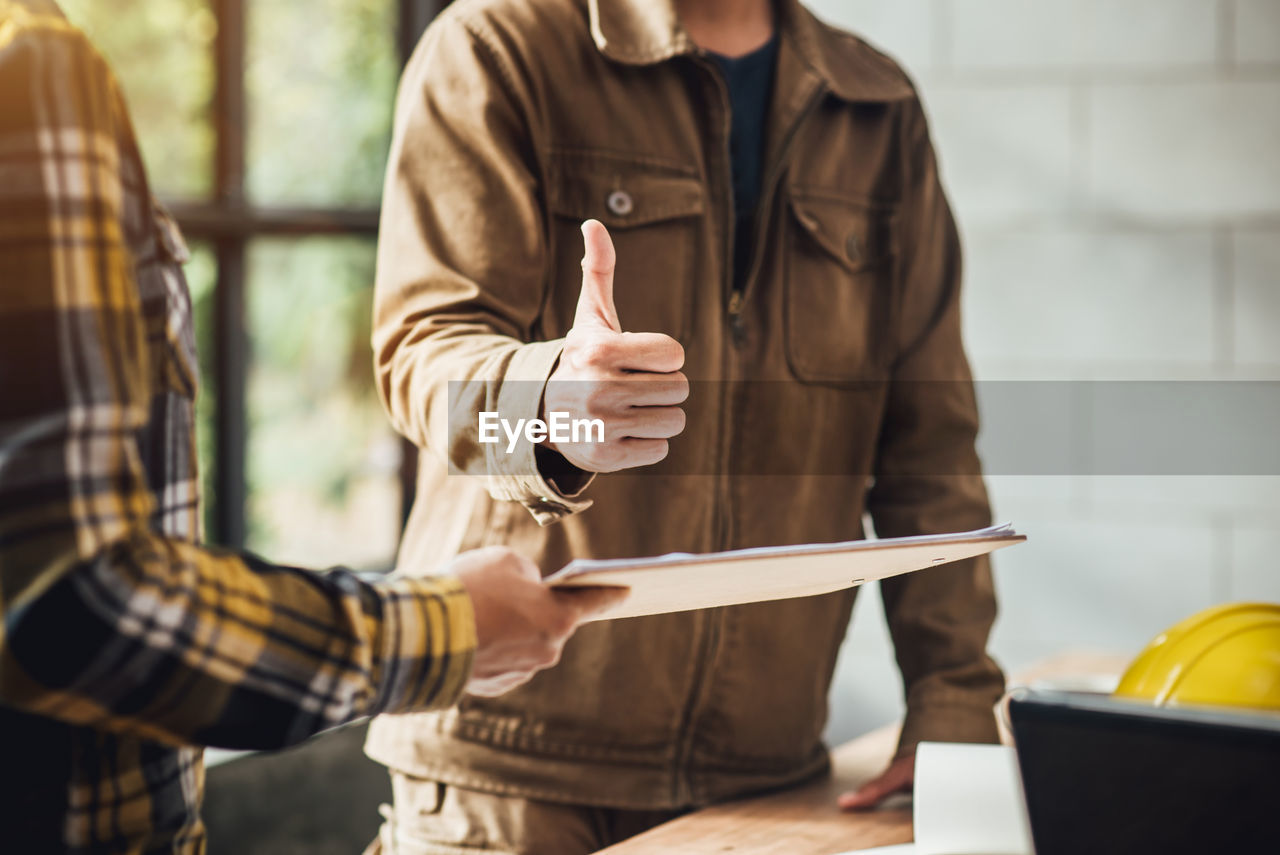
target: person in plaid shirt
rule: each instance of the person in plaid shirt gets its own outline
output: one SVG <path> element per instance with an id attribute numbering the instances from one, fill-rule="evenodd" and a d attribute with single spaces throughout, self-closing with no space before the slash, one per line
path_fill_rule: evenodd
<path id="1" fill-rule="evenodd" d="M 318 574 L 200 545 L 193 411 L 197 380 L 190 298 L 180 267 L 188 255 L 177 229 L 154 201 L 117 83 L 97 51 L 49 2 L 0 0 L 0 617 L 0 851 L 25 854 L 51 852 L 203 852 L 201 746 L 277 749 L 361 716 L 446 707 L 464 693 L 500 694 L 553 662 L 577 623 L 625 594 L 615 589 L 553 594 L 541 585 L 536 567 L 502 548 L 462 554 L 441 578 L 367 578 L 341 568 Z"/>

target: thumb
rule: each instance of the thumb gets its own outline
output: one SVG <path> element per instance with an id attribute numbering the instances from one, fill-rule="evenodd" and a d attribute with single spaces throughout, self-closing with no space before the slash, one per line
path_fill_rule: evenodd
<path id="1" fill-rule="evenodd" d="M 575 315 L 574 326 L 602 326 L 617 332 L 622 332 L 613 299 L 613 283 L 616 257 L 613 245 L 606 228 L 598 220 L 587 220 L 581 225 L 584 241 L 584 254 L 582 262 L 583 276 L 582 287 Z"/>
<path id="2" fill-rule="evenodd" d="M 526 580 L 540 584 L 542 579 L 541 572 L 536 564 L 522 555 L 513 554 L 514 564 L 514 570 L 516 574 Z"/>

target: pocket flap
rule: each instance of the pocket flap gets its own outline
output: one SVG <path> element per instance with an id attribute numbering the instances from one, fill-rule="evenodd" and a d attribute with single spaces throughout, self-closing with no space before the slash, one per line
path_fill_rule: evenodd
<path id="1" fill-rule="evenodd" d="M 869 269 L 888 263 L 894 255 L 892 208 L 867 201 L 837 196 L 819 191 L 792 188 L 790 202 L 793 213 L 804 232 L 836 261 L 850 271 Z"/>
<path id="2" fill-rule="evenodd" d="M 565 163 L 551 183 L 549 204 L 553 213 L 578 220 L 597 219 L 610 228 L 624 228 L 701 215 L 705 209 L 705 195 L 702 183 L 696 177 L 668 174 L 619 160 L 618 165 L 595 163 Z"/>

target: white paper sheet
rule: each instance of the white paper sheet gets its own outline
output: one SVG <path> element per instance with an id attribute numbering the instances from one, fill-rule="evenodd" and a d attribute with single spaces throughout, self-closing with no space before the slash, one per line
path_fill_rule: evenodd
<path id="1" fill-rule="evenodd" d="M 632 589 L 628 598 L 612 610 L 597 615 L 595 619 L 610 619 L 823 594 L 881 579 L 987 553 L 1026 540 L 1007 524 L 963 533 L 746 549 L 700 555 L 676 553 L 650 558 L 602 560 L 576 560 L 544 580 L 550 586 L 624 585 Z"/>
<path id="2" fill-rule="evenodd" d="M 917 748 L 914 791 L 914 831 L 916 855 L 1034 855 L 1014 748 L 997 745 L 979 745 L 924 742 Z"/>

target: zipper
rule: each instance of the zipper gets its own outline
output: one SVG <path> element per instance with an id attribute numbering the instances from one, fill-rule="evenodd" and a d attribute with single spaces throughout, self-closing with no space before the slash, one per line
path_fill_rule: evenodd
<path id="1" fill-rule="evenodd" d="M 727 309 L 732 345 L 729 351 L 727 363 L 734 366 L 732 382 L 723 384 L 726 390 L 722 397 L 721 459 L 719 468 L 720 494 L 717 508 L 722 524 L 718 539 L 718 549 L 723 550 L 729 548 L 731 492 L 729 480 L 729 453 L 732 446 L 732 428 L 742 421 L 738 413 L 740 396 L 732 395 L 730 389 L 743 379 L 737 362 L 746 339 L 744 314 L 747 302 L 755 289 L 766 242 L 762 237 L 772 220 L 767 214 L 776 198 L 782 171 L 788 164 L 790 152 L 799 130 L 827 90 L 816 81 L 812 89 L 788 126 L 775 157 L 770 163 L 762 185 L 764 192 L 756 210 L 767 213 L 756 217 L 753 226 L 754 245 L 748 271 L 741 289 L 732 289 Z"/>
<path id="2" fill-rule="evenodd" d="M 694 738 L 695 711 L 701 699 L 712 660 L 719 645 L 723 612 L 717 609 L 702 612 L 703 635 L 697 648 L 689 695 L 682 710 L 678 732 L 682 734 L 676 746 L 673 780 L 673 797 L 677 805 L 691 803 L 693 799 L 692 787 L 688 780 L 688 765 Z M 723 195 L 727 220 L 723 228 L 724 239 L 721 243 L 724 275 L 722 285 L 729 290 L 730 327 L 735 338 L 742 325 L 733 319 L 741 314 L 741 293 L 733 288 L 733 270 L 734 202 L 730 151 L 731 117 L 727 85 L 718 69 L 700 54 L 691 57 L 704 68 L 713 81 L 721 111 L 721 148 Z M 716 473 L 718 493 L 713 510 L 714 551 L 723 551 L 727 538 L 727 491 L 723 471 Z M 729 411 L 729 384 L 722 378 L 718 385 L 721 394 L 718 456 L 723 470 L 728 451 L 728 424 L 725 416 Z M 726 343 L 724 363 L 732 356 L 731 350 Z"/>
<path id="3" fill-rule="evenodd" d="M 734 344 L 739 347 L 743 344 L 745 337 L 745 327 L 743 321 L 742 314 L 744 299 L 742 290 L 734 288 L 731 294 L 728 306 L 729 324 Z"/>
<path id="4" fill-rule="evenodd" d="M 762 260 L 763 244 L 759 237 L 768 218 L 759 216 L 755 229 L 756 242 L 748 275 L 741 290 L 733 287 L 734 260 L 733 243 L 733 194 L 730 150 L 731 119 L 727 87 L 718 70 L 702 57 L 695 55 L 694 60 L 711 74 L 717 90 L 722 111 L 724 181 L 728 222 L 722 247 L 725 274 L 724 283 L 729 292 L 727 312 L 731 340 L 726 346 L 726 365 L 736 361 L 736 354 L 745 342 L 744 308 Z M 692 752 L 695 710 L 701 698 L 714 653 L 718 649 L 724 617 L 723 608 L 704 613 L 704 633 L 696 656 L 690 694 L 682 711 L 679 728 L 683 734 L 676 747 L 673 780 L 673 796 L 677 805 L 692 802 L 692 788 L 687 781 L 687 765 Z M 728 472 L 732 419 L 730 415 L 736 408 L 732 388 L 737 376 L 721 381 L 721 409 L 717 499 L 713 515 L 716 551 L 728 549 L 731 495 Z M 820 85 L 815 87 L 789 127 L 764 183 L 766 196 L 761 200 L 759 210 L 768 210 L 776 193 L 776 185 L 799 127 L 817 103 L 824 90 Z"/>
<path id="5" fill-rule="evenodd" d="M 742 293 L 734 287 L 735 265 L 734 241 L 736 236 L 735 200 L 733 184 L 731 144 L 732 120 L 730 95 L 723 75 L 713 63 L 703 61 L 715 83 L 721 109 L 721 156 L 725 206 L 724 239 L 722 243 L 723 275 L 722 286 L 729 293 L 728 310 L 731 341 L 741 334 Z M 720 494 L 715 505 L 715 549 L 720 552 L 727 548 L 729 523 L 727 509 L 727 485 L 724 472 L 729 454 L 730 426 L 727 415 L 730 411 L 732 378 L 721 376 L 719 385 L 721 421 L 719 452 L 718 490 Z M 732 347 L 725 347 L 723 365 L 728 365 L 733 357 Z"/>

